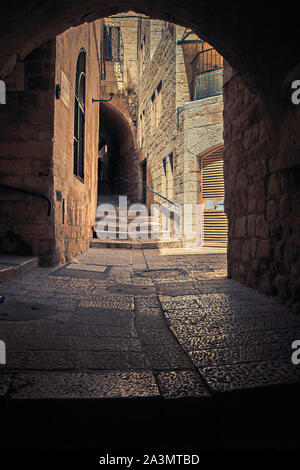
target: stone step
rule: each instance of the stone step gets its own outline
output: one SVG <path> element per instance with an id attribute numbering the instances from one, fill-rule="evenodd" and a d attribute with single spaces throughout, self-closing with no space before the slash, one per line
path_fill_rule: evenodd
<path id="1" fill-rule="evenodd" d="M 102 220 L 103 219 L 105 219 L 106 222 L 115 222 L 116 220 L 117 224 L 121 218 L 122 221 L 122 217 L 120 218 L 117 213 L 116 217 L 109 217 L 108 215 L 104 216 L 96 216 L 95 221 L 98 222 Z M 158 221 L 157 218 L 149 216 L 149 217 L 144 218 L 144 217 L 138 219 L 138 221 L 142 224 L 151 224 L 149 223 L 157 224 L 159 223 L 159 219 Z M 136 219 L 138 217 L 136 216 L 127 216 L 126 219 L 129 223 L 130 222 Z"/>
<path id="2" fill-rule="evenodd" d="M 105 221 L 105 227 L 107 227 L 107 223 L 109 223 L 110 227 L 110 229 L 114 229 L 114 227 L 116 227 L 116 231 L 119 232 L 127 231 L 130 224 L 121 224 L 118 222 L 114 223 L 114 221 Z M 140 231 L 147 232 L 153 230 L 153 231 L 161 228 L 161 225 L 157 223 L 150 223 L 152 224 L 145 223 L 136 225 L 140 227 Z M 101 221 L 96 221 L 99 222 Z"/>
<path id="3" fill-rule="evenodd" d="M 116 240 L 106 239 L 108 240 L 93 239 L 90 245 L 91 248 L 103 248 L 138 249 L 149 249 L 172 248 L 178 248 L 182 247 L 182 240 L 167 239 L 163 240 Z"/>
<path id="4" fill-rule="evenodd" d="M 39 261 L 38 257 L 29 257 L 0 254 L 0 283 L 3 282 L 8 281 L 15 278 L 24 273 L 30 271 L 34 269 L 39 266 Z"/>
<path id="5" fill-rule="evenodd" d="M 137 240 L 150 241 L 155 240 L 169 240 L 170 236 L 168 232 L 162 232 L 152 233 L 152 237 L 151 238 L 151 233 L 147 232 L 138 232 L 138 235 Z M 102 241 L 106 241 L 107 239 L 112 240 L 123 240 L 134 241 L 135 239 L 129 236 L 127 232 L 117 232 L 116 237 L 114 237 L 115 233 L 113 232 L 105 232 L 105 237 L 103 237 L 101 233 L 97 232 L 97 238 L 94 238 Z"/>
<path id="6" fill-rule="evenodd" d="M 99 202 L 102 203 L 111 203 L 115 204 L 116 202 L 118 205 L 119 201 L 119 197 L 125 197 L 121 195 L 117 195 L 113 194 L 114 195 L 106 194 L 100 194 L 99 197 Z M 127 202 L 129 205 L 133 204 L 133 202 L 127 198 Z"/>

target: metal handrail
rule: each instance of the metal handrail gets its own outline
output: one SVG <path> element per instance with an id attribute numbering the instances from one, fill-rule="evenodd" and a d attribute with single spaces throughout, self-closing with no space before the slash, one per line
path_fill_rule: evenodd
<path id="1" fill-rule="evenodd" d="M 150 191 L 161 198 L 172 204 L 177 207 L 179 207 L 179 205 L 157 192 L 151 188 L 143 184 L 142 186 L 147 190 Z M 118 177 L 118 179 L 119 179 L 126 182 L 130 184 L 136 185 L 139 184 L 133 181 L 122 177 Z"/>
<path id="2" fill-rule="evenodd" d="M 30 191 L 26 189 L 15 187 L 10 186 L 5 184 L 0 183 L 0 187 L 11 190 L 21 192 L 25 194 L 40 198 L 41 198 L 47 201 L 48 205 L 48 210 L 47 214 L 49 218 L 51 214 L 51 202 L 49 198 L 43 194 L 36 192 Z M 7 200 L 8 203 L 11 200 Z"/>
<path id="3" fill-rule="evenodd" d="M 222 69 L 218 69 L 213 71 L 202 73 L 194 75 L 193 80 L 193 101 L 214 96 L 221 95 L 222 93 Z"/>

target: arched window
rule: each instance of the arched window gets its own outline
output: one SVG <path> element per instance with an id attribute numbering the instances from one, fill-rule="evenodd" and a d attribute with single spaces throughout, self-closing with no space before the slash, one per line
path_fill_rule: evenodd
<path id="1" fill-rule="evenodd" d="M 74 175 L 79 178 L 83 182 L 84 180 L 84 158 L 85 136 L 85 98 L 86 66 L 86 54 L 83 49 L 78 56 L 76 71 L 75 96 L 74 111 Z"/>

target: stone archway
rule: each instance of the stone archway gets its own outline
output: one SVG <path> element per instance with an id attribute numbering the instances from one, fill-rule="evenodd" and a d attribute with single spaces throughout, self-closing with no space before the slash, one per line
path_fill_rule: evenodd
<path id="1" fill-rule="evenodd" d="M 82 2 L 71 0 L 62 3 L 58 0 L 41 2 L 35 0 L 30 3 L 19 1 L 5 7 L 5 11 L 1 13 L 0 58 L 1 74 L 5 74 L 17 59 L 22 59 L 32 50 L 44 42 L 71 27 L 124 11 L 135 11 L 152 17 L 169 21 L 189 27 L 215 47 L 231 65 L 255 87 L 259 89 L 266 89 L 280 84 L 289 71 L 298 63 L 297 55 L 292 53 L 291 46 L 297 38 L 297 28 L 292 26 L 297 21 L 289 10 L 274 5 L 264 13 L 258 8 L 260 4 L 256 0 L 246 12 L 244 6 L 232 5 L 221 5 L 216 1 L 209 0 L 178 2 L 154 0 L 150 2 L 146 0 L 128 1 L 121 5 L 115 0 L 104 3 L 94 0 L 86 0 Z M 272 36 L 271 31 L 279 31 L 283 24 L 289 22 L 288 32 L 283 37 L 277 34 Z M 284 55 L 285 61 L 278 68 L 278 59 Z M 266 24 L 272 25 L 272 30 L 267 28 Z M 273 79 L 276 71 L 276 80 Z"/>
<path id="2" fill-rule="evenodd" d="M 136 144 L 136 129 L 127 108 L 125 100 L 115 95 L 111 102 L 107 103 L 103 102 L 100 107 L 100 138 L 103 137 L 108 146 L 107 153 L 107 166 L 106 170 L 107 188 L 104 188 L 104 192 L 112 194 L 125 195 L 133 202 L 137 202 L 139 193 L 138 180 L 138 170 L 139 166 L 138 157 L 138 152 Z M 126 183 L 124 179 L 132 181 L 132 183 Z"/>
<path id="3" fill-rule="evenodd" d="M 79 2 L 73 0 L 40 2 L 34 0 L 26 3 L 17 1 L 5 6 L 1 14 L 0 55 L 0 68 L 1 78 L 6 76 L 17 61 L 21 60 L 41 44 L 71 27 L 119 12 L 132 10 L 189 27 L 205 39 L 221 53 L 228 62 L 225 66 L 224 101 L 224 172 L 226 196 L 226 210 L 229 221 L 229 275 L 266 293 L 275 293 L 295 303 L 300 303 L 299 210 L 299 159 L 300 143 L 299 138 L 300 114 L 297 107 L 291 103 L 290 96 L 291 83 L 297 76 L 298 53 L 293 48 L 297 41 L 297 18 L 290 9 L 273 4 L 271 9 L 262 12 L 259 2 L 253 1 L 246 12 L 244 5 L 223 5 L 211 0 L 178 2 L 154 0 L 150 2 L 145 0 L 129 1 L 122 5 L 114 0 L 104 3 L 94 0 Z M 278 34 L 287 23 L 288 27 L 284 36 Z"/>

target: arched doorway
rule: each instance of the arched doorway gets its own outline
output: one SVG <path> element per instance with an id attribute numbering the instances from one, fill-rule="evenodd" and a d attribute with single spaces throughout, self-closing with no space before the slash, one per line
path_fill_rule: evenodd
<path id="1" fill-rule="evenodd" d="M 121 106 L 117 98 L 111 103 L 101 103 L 100 108 L 100 119 L 99 128 L 100 139 L 99 143 L 98 176 L 98 203 L 101 202 L 101 196 L 109 197 L 111 195 L 122 195 L 127 196 L 130 201 L 136 202 L 138 198 L 138 154 L 136 144 L 136 131 L 129 115 L 124 116 L 120 109 Z M 99 165 L 102 171 L 99 174 Z M 125 180 L 131 181 L 128 184 Z"/>

